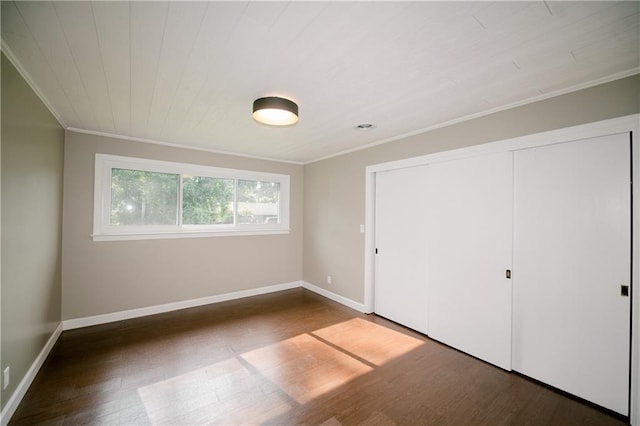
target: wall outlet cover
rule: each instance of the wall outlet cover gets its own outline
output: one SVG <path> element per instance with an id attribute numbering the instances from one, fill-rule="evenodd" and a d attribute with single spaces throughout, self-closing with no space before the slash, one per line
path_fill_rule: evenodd
<path id="1" fill-rule="evenodd" d="M 3 371 L 3 390 L 7 388 L 10 382 L 10 368 L 8 365 Z"/>

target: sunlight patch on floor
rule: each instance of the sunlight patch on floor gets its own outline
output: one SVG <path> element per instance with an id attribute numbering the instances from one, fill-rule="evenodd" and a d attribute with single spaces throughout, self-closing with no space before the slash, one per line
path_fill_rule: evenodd
<path id="1" fill-rule="evenodd" d="M 424 341 L 359 318 L 339 323 L 316 331 L 311 334 L 377 366 L 380 366 L 409 352 L 424 344 Z"/>
<path id="2" fill-rule="evenodd" d="M 421 340 L 359 318 L 355 318 L 308 333 L 298 335 L 267 346 L 255 349 L 214 364 L 139 388 L 138 392 L 151 423 L 190 424 L 214 422 L 218 421 L 235 424 L 265 422 L 287 413 L 296 404 L 304 405 L 325 394 L 344 386 L 351 381 L 411 351 L 425 343 Z M 389 425 L 387 419 L 373 419 Z"/>
<path id="3" fill-rule="evenodd" d="M 325 393 L 335 389 L 356 378 L 372 370 L 371 367 L 307 334 L 303 334 L 269 346 L 244 353 L 241 357 L 250 364 L 262 375 L 278 386 L 292 398 L 300 404 L 304 404 Z"/>
<path id="4" fill-rule="evenodd" d="M 227 422 L 242 423 L 250 420 L 251 422 L 268 419 L 286 413 L 291 407 L 284 398 L 276 392 L 264 392 L 264 379 L 259 375 L 252 374 L 238 359 L 232 358 L 206 367 L 139 388 L 138 393 L 144 405 L 149 421 L 153 424 L 185 424 L 204 423 L 218 420 Z"/>

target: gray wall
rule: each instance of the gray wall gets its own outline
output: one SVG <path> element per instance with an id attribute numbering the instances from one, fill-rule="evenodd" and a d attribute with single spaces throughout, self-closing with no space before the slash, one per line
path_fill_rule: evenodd
<path id="1" fill-rule="evenodd" d="M 304 253 L 303 280 L 358 302 L 364 303 L 364 234 L 360 233 L 359 226 L 365 219 L 365 168 L 370 165 L 520 136 L 632 114 L 639 112 L 640 75 L 636 75 L 609 83 L 500 112 L 363 150 L 305 165 L 304 206 Z M 327 284 L 327 275 L 332 275 L 332 284 Z"/>
<path id="2" fill-rule="evenodd" d="M 302 280 L 302 209 L 303 167 L 298 165 L 163 146 L 67 131 L 65 151 L 63 263 L 63 319 L 73 319 L 216 295 Z M 94 161 L 96 153 L 101 153 L 285 174 L 290 175 L 290 234 L 281 235 L 241 236 L 128 241 L 92 242 Z"/>
<path id="3" fill-rule="evenodd" d="M 2 65 L 1 170 L 1 234 L 2 238 L 1 277 L 2 368 L 11 366 L 11 384 L 2 393 L 2 405 L 4 406 L 61 320 L 61 240 L 64 131 L 3 54 Z"/>

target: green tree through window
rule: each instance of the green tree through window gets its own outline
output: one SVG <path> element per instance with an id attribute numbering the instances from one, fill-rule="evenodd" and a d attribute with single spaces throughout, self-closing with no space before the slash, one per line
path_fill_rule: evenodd
<path id="1" fill-rule="evenodd" d="M 111 207 L 110 224 L 115 225 L 175 225 L 177 221 L 177 206 L 179 175 L 173 174 L 113 168 L 111 175 Z"/>
<path id="2" fill-rule="evenodd" d="M 279 223 L 279 204 L 280 184 L 276 182 L 272 182 L 245 180 L 238 180 L 238 219 L 240 223 L 248 224 Z"/>
<path id="3" fill-rule="evenodd" d="M 209 166 L 103 154 L 96 154 L 95 179 L 93 241 L 131 240 L 163 238 L 185 238 L 240 235 L 264 235 L 289 233 L 289 190 L 290 180 L 288 175 Z"/>
<path id="4" fill-rule="evenodd" d="M 234 179 L 226 179 L 196 176 L 196 177 L 183 177 L 183 224 L 193 225 L 198 224 L 229 224 L 233 223 L 233 209 Z"/>

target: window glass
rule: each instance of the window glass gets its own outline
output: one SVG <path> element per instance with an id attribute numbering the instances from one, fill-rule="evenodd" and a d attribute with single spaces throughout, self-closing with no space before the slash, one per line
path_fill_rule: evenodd
<path id="1" fill-rule="evenodd" d="M 173 174 L 113 168 L 111 172 L 111 195 L 110 224 L 122 226 L 139 225 L 176 225 L 178 216 L 177 203 L 178 195 L 179 175 Z"/>
<path id="2" fill-rule="evenodd" d="M 245 180 L 238 180 L 238 220 L 240 224 L 275 224 L 279 223 L 279 206 L 280 184 L 276 182 L 272 182 Z"/>
<path id="3" fill-rule="evenodd" d="M 215 236 L 280 234 L 289 233 L 289 196 L 290 180 L 288 175 L 207 166 L 104 154 L 95 154 L 95 177 L 93 241 L 108 241 L 165 238 L 186 238 Z"/>
<path id="4" fill-rule="evenodd" d="M 194 176 L 196 177 L 183 176 L 183 224 L 187 225 L 210 224 L 233 224 L 234 179 L 228 179 Z"/>

